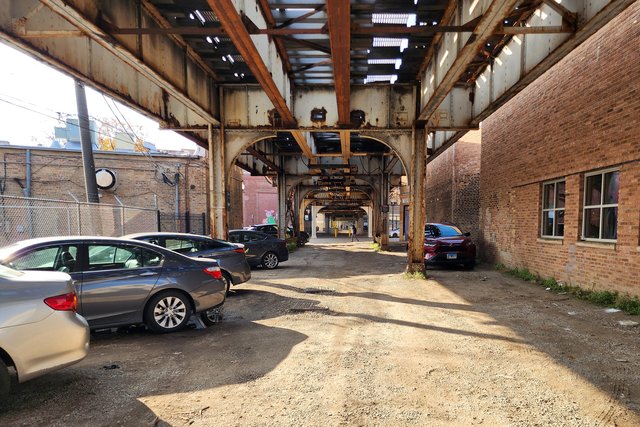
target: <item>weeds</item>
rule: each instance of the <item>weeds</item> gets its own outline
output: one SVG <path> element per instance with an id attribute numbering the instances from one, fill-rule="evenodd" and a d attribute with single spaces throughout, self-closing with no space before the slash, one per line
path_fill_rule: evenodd
<path id="1" fill-rule="evenodd" d="M 526 281 L 533 282 L 544 287 L 548 290 L 558 293 L 565 293 L 570 294 L 576 297 L 599 305 L 617 308 L 631 315 L 640 315 L 640 299 L 626 295 L 621 295 L 617 292 L 613 291 L 600 291 L 585 289 L 576 285 L 566 285 L 557 281 L 553 278 L 544 279 L 526 269 L 510 269 L 502 264 L 496 264 L 495 269 Z"/>
<path id="2" fill-rule="evenodd" d="M 403 277 L 404 279 L 413 280 L 426 280 L 427 278 L 425 273 L 417 271 L 418 272 L 405 272 L 403 273 Z"/>

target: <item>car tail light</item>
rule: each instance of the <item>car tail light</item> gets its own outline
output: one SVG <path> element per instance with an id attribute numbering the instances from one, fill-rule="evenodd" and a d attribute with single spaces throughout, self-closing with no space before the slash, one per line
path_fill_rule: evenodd
<path id="1" fill-rule="evenodd" d="M 203 271 L 207 274 L 215 278 L 216 279 L 221 279 L 222 277 L 222 273 L 219 267 L 217 266 L 212 266 L 204 269 Z"/>
<path id="2" fill-rule="evenodd" d="M 234 252 L 244 254 L 245 252 L 244 248 L 237 248 L 232 251 Z"/>
<path id="3" fill-rule="evenodd" d="M 51 297 L 45 299 L 44 302 L 51 308 L 58 311 L 77 311 L 77 296 L 75 292 L 70 293 Z"/>

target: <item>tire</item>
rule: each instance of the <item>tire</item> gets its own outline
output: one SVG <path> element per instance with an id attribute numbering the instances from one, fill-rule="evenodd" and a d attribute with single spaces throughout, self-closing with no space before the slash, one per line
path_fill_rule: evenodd
<path id="1" fill-rule="evenodd" d="M 223 272 L 222 275 L 222 279 L 225 284 L 225 297 L 226 297 L 230 290 L 232 284 L 232 280 L 229 274 L 225 272 Z"/>
<path id="2" fill-rule="evenodd" d="M 10 373 L 7 367 L 4 362 L 0 359 L 0 399 L 4 400 L 9 394 L 11 390 L 12 386 L 12 378 Z"/>
<path id="3" fill-rule="evenodd" d="M 177 291 L 166 291 L 158 294 L 152 297 L 145 309 L 145 323 L 152 331 L 160 333 L 168 333 L 177 331 L 183 329 L 187 324 L 190 318 L 192 312 L 191 303 L 186 295 Z M 171 312 L 167 312 L 170 308 Z"/>
<path id="4" fill-rule="evenodd" d="M 200 313 L 200 318 L 203 323 L 207 326 L 212 326 L 218 324 L 223 320 L 224 314 L 224 304 L 215 308 L 208 310 L 204 312 Z"/>
<path id="5" fill-rule="evenodd" d="M 468 270 L 473 270 L 475 266 L 475 260 L 473 261 L 471 261 L 464 263 L 464 268 Z"/>
<path id="6" fill-rule="evenodd" d="M 273 252 L 268 252 L 263 255 L 262 260 L 262 266 L 267 269 L 274 269 L 278 266 L 279 262 L 278 256 Z"/>

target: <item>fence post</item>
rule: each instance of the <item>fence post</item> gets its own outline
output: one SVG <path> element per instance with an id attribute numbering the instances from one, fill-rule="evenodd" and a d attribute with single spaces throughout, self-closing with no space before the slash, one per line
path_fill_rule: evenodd
<path id="1" fill-rule="evenodd" d="M 190 211 L 186 210 L 184 216 L 185 214 L 185 232 L 187 233 L 191 233 L 191 222 Z"/>
<path id="2" fill-rule="evenodd" d="M 163 231 L 161 229 L 161 218 L 160 211 L 158 210 L 156 210 L 156 217 L 157 227 L 157 231 L 159 232 Z"/>
<path id="3" fill-rule="evenodd" d="M 77 205 L 77 222 L 78 226 L 77 235 L 82 235 L 81 213 L 81 207 L 80 203 L 76 203 Z"/>
<path id="4" fill-rule="evenodd" d="M 125 235 L 126 234 L 125 223 L 125 207 L 123 206 L 120 207 L 121 213 L 121 236 Z"/>
<path id="5" fill-rule="evenodd" d="M 202 235 L 208 235 L 207 224 L 206 217 L 206 213 L 203 212 L 201 215 L 202 217 Z"/>

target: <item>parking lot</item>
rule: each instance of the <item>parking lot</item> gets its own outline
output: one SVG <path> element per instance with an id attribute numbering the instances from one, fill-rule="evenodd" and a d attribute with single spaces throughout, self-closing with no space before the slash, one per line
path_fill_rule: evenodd
<path id="1" fill-rule="evenodd" d="M 607 313 L 602 307 L 557 294 L 479 265 L 474 271 L 455 269 L 429 269 L 429 281 L 403 278 L 406 255 L 400 252 L 374 252 L 369 243 L 319 239 L 292 253 L 289 261 L 274 270 L 255 269 L 251 281 L 235 287 L 227 300 L 224 322 L 211 328 L 159 335 L 141 329 L 92 335 L 90 355 L 80 363 L 21 385 L 8 401 L 0 402 L 0 425 L 89 425 L 93 426 L 138 425 L 210 426 L 215 425 L 305 426 L 398 425 L 525 425 L 640 426 L 640 327 L 619 325 L 621 320 L 639 320 L 621 313 Z"/>

